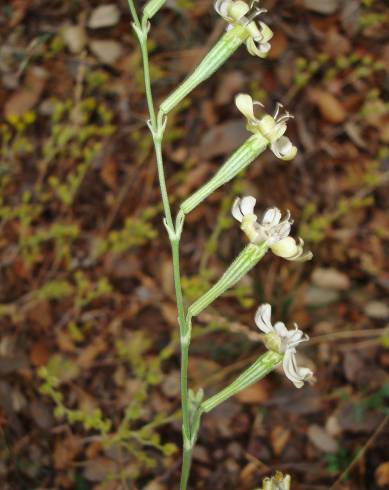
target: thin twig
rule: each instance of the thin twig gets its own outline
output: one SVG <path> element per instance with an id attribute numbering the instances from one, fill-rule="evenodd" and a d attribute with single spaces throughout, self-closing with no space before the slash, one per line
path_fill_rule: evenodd
<path id="1" fill-rule="evenodd" d="M 330 488 L 329 490 L 335 490 L 339 484 L 343 481 L 345 477 L 347 477 L 350 472 L 364 455 L 366 452 L 372 445 L 378 436 L 384 429 L 389 419 L 389 415 L 387 415 L 379 425 L 371 436 L 367 441 L 363 448 L 359 451 L 357 455 L 348 466 L 342 473 L 335 482 Z"/>

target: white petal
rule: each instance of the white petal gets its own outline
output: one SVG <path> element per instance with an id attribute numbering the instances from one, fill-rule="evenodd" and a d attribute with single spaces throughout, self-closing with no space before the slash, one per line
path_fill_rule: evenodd
<path id="1" fill-rule="evenodd" d="M 243 218 L 243 214 L 242 214 L 240 205 L 241 203 L 241 198 L 237 197 L 234 202 L 231 211 L 232 215 L 237 221 L 242 222 Z"/>
<path id="2" fill-rule="evenodd" d="M 249 32 L 251 37 L 255 40 L 262 40 L 262 36 L 261 32 L 258 27 L 256 23 L 257 22 L 251 21 L 246 27 L 246 28 Z"/>
<path id="3" fill-rule="evenodd" d="M 287 338 L 289 333 L 284 323 L 282 322 L 278 322 L 274 325 L 274 329 L 279 336 L 283 338 Z"/>
<path id="4" fill-rule="evenodd" d="M 243 1 L 239 0 L 236 1 L 232 2 L 231 2 L 229 6 L 228 11 L 229 16 L 233 18 L 236 21 L 241 20 L 250 9 L 249 5 Z"/>
<path id="5" fill-rule="evenodd" d="M 269 304 L 263 304 L 258 308 L 256 313 L 255 316 L 255 322 L 259 329 L 266 334 L 274 332 L 274 329 L 271 323 L 271 305 Z"/>
<path id="6" fill-rule="evenodd" d="M 304 246 L 304 242 L 300 237 L 298 245 L 297 243 L 295 253 L 284 257 L 286 260 L 304 262 L 312 259 L 313 255 L 311 251 L 304 252 L 303 248 Z M 277 255 L 279 254 L 273 251 Z"/>
<path id="7" fill-rule="evenodd" d="M 278 120 L 272 134 L 272 142 L 273 144 L 277 144 L 278 140 L 283 137 L 287 130 L 287 126 L 286 122 L 280 122 Z"/>
<path id="8" fill-rule="evenodd" d="M 268 43 L 273 37 L 274 35 L 273 31 L 264 23 L 263 22 L 259 22 L 259 25 L 261 30 L 262 42 Z"/>
<path id="9" fill-rule="evenodd" d="M 272 245 L 271 244 L 271 249 L 274 254 L 283 258 L 290 260 L 298 254 L 298 247 L 294 238 L 288 236 L 284 238 Z"/>
<path id="10" fill-rule="evenodd" d="M 271 48 L 271 47 L 270 43 L 261 41 L 256 41 L 253 37 L 249 37 L 246 42 L 246 44 L 249 54 L 260 57 L 261 58 L 266 58 L 267 55 Z"/>
<path id="11" fill-rule="evenodd" d="M 296 328 L 293 330 L 288 331 L 287 337 L 288 339 L 288 344 L 291 345 L 293 344 L 294 346 L 302 342 L 304 334 L 303 333 L 300 329 Z M 309 339 L 305 339 L 303 340 L 307 340 Z"/>
<path id="12" fill-rule="evenodd" d="M 262 220 L 262 225 L 265 226 L 274 226 L 279 224 L 282 216 L 281 212 L 278 208 L 274 207 L 275 208 L 269 208 L 265 213 Z"/>
<path id="13" fill-rule="evenodd" d="M 302 367 L 298 367 L 296 361 L 296 351 L 294 348 L 290 348 L 285 352 L 283 360 L 283 367 L 285 374 L 290 381 L 298 388 L 300 388 L 304 385 L 304 381 L 308 380 L 313 377 L 313 373 L 310 369 Z"/>
<path id="14" fill-rule="evenodd" d="M 293 159 L 296 155 L 298 150 L 292 143 L 289 138 L 285 137 L 286 136 L 282 136 L 275 141 L 273 141 L 271 145 L 271 149 L 276 156 L 280 159 L 286 161 Z"/>
<path id="15" fill-rule="evenodd" d="M 246 215 L 253 214 L 256 203 L 256 199 L 252 196 L 247 196 L 243 198 L 242 198 L 240 206 L 243 215 Z"/>
<path id="16" fill-rule="evenodd" d="M 253 101 L 252 97 L 248 94 L 238 94 L 235 99 L 235 103 L 238 109 L 249 121 L 253 121 L 256 119 L 254 113 L 254 108 Z"/>
<path id="17" fill-rule="evenodd" d="M 222 17 L 227 20 L 229 20 L 228 12 L 231 4 L 233 0 L 216 0 L 214 7 L 217 13 Z"/>
<path id="18" fill-rule="evenodd" d="M 289 236 L 291 229 L 291 223 L 287 221 L 285 221 L 280 224 L 277 230 L 278 239 L 279 241 Z"/>

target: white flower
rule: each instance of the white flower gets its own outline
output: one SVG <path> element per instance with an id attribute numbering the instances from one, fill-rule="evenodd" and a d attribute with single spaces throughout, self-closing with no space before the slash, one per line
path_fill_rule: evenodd
<path id="1" fill-rule="evenodd" d="M 290 490 L 291 486 L 291 479 L 290 475 L 284 475 L 280 472 L 276 472 L 276 475 L 273 477 L 264 479 L 263 484 L 262 490 Z"/>
<path id="2" fill-rule="evenodd" d="M 263 104 L 257 101 L 253 101 L 252 97 L 247 94 L 238 94 L 235 100 L 236 105 L 238 109 L 247 119 L 247 130 L 254 134 L 259 133 L 269 141 L 270 147 L 274 154 L 280 159 L 285 161 L 293 159 L 297 153 L 297 149 L 292 143 L 288 137 L 284 136 L 287 129 L 287 121 L 294 117 L 287 111 L 281 115 L 280 112 L 283 107 L 280 103 L 277 103 L 275 111 L 272 116 L 267 114 L 258 119 L 253 112 L 256 106 L 263 108 Z"/>
<path id="3" fill-rule="evenodd" d="M 303 261 L 312 259 L 312 252 L 303 253 L 303 242 L 301 238 L 297 244 L 293 238 L 289 236 L 293 222 L 290 218 L 289 210 L 283 220 L 281 212 L 278 208 L 271 208 L 266 211 L 260 223 L 254 211 L 256 201 L 255 197 L 249 196 L 242 198 L 236 198 L 232 207 L 232 216 L 241 223 L 241 228 L 251 242 L 255 244 L 266 243 L 274 254 L 286 259 L 294 261 Z"/>
<path id="4" fill-rule="evenodd" d="M 301 343 L 309 340 L 309 337 L 300 330 L 295 323 L 295 330 L 288 330 L 283 322 L 278 322 L 273 326 L 271 322 L 271 305 L 265 304 L 259 307 L 255 316 L 255 322 L 259 329 L 266 334 L 265 340 L 265 344 L 268 349 L 284 355 L 283 360 L 283 369 L 288 379 L 299 389 L 303 386 L 305 381 L 309 381 L 313 379 L 313 372 L 308 368 L 302 367 L 298 367 L 296 361 L 296 347 Z"/>
<path id="5" fill-rule="evenodd" d="M 238 24 L 244 26 L 248 32 L 249 37 L 246 41 L 246 45 L 249 52 L 252 55 L 264 58 L 266 57 L 271 47 L 269 42 L 273 36 L 273 32 L 264 22 L 255 23 L 254 18 L 268 10 L 254 6 L 259 0 L 254 0 L 250 7 L 244 0 L 216 0 L 215 5 L 215 9 L 220 16 L 229 23 L 228 30 Z"/>

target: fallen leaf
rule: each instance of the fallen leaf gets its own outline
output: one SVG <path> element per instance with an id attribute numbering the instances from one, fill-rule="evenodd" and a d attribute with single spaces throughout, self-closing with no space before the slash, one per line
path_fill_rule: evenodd
<path id="1" fill-rule="evenodd" d="M 256 405 L 268 400 L 269 396 L 269 384 L 266 379 L 265 379 L 246 388 L 235 395 L 235 398 L 239 400 L 242 404 L 252 404 Z"/>
<path id="2" fill-rule="evenodd" d="M 335 302 L 339 299 L 339 295 L 338 291 L 321 288 L 314 286 L 310 287 L 309 286 L 305 292 L 304 304 L 310 306 L 323 306 Z"/>
<path id="3" fill-rule="evenodd" d="M 371 318 L 378 319 L 385 319 L 389 317 L 389 307 L 386 303 L 379 301 L 372 301 L 368 303 L 364 309 L 365 314 Z"/>
<path id="4" fill-rule="evenodd" d="M 90 48 L 94 55 L 102 62 L 109 65 L 114 63 L 121 57 L 123 53 L 123 49 L 121 44 L 116 41 L 112 40 L 94 40 L 90 42 Z"/>
<path id="5" fill-rule="evenodd" d="M 100 337 L 96 337 L 94 341 L 82 350 L 80 355 L 77 361 L 77 366 L 84 368 L 88 368 L 96 358 L 99 355 L 107 349 L 107 345 L 104 339 Z"/>
<path id="6" fill-rule="evenodd" d="M 30 68 L 27 72 L 25 81 L 23 86 L 14 93 L 5 104 L 4 113 L 6 117 L 13 116 L 20 116 L 33 108 L 38 102 L 46 84 L 48 76 L 47 72 L 42 68 L 36 66 Z"/>
<path id="7" fill-rule="evenodd" d="M 108 158 L 105 162 L 101 169 L 100 174 L 101 177 L 103 181 L 108 187 L 112 189 L 116 189 L 117 185 L 117 180 L 118 166 L 116 160 L 112 158 Z"/>
<path id="8" fill-rule="evenodd" d="M 375 478 L 378 486 L 381 487 L 389 486 L 389 461 L 386 461 L 388 462 L 381 463 L 377 468 L 375 472 Z"/>
<path id="9" fill-rule="evenodd" d="M 221 105 L 230 104 L 236 94 L 240 92 L 243 88 L 246 82 L 246 78 L 244 74 L 240 71 L 232 71 L 223 76 L 217 89 L 215 96 L 215 101 L 216 105 Z"/>
<path id="10" fill-rule="evenodd" d="M 315 12 L 325 15 L 329 15 L 335 13 L 339 6 L 339 0 L 304 0 L 304 4 L 306 8 Z"/>
<path id="11" fill-rule="evenodd" d="M 190 195 L 193 190 L 201 186 L 202 183 L 206 182 L 207 178 L 213 167 L 209 164 L 203 163 L 196 166 L 188 172 L 187 177 L 183 183 L 178 187 L 177 191 L 177 196 L 184 198 Z"/>
<path id="12" fill-rule="evenodd" d="M 205 379 L 219 371 L 220 367 L 217 363 L 212 360 L 194 357 L 192 356 L 189 361 L 189 374 L 195 381 L 199 381 Z"/>
<path id="13" fill-rule="evenodd" d="M 342 432 L 342 430 L 340 426 L 337 417 L 334 415 L 330 415 L 326 421 L 325 428 L 327 433 L 332 436 L 335 437 L 340 436 Z"/>
<path id="14" fill-rule="evenodd" d="M 162 392 L 169 398 L 173 398 L 173 399 L 178 397 L 180 392 L 180 373 L 178 370 L 174 370 L 164 376 L 161 385 Z"/>
<path id="15" fill-rule="evenodd" d="M 288 44 L 287 38 L 283 32 L 279 30 L 274 35 L 274 36 L 271 41 L 271 49 L 268 55 L 269 60 L 270 59 L 276 59 L 280 58 L 286 49 Z"/>
<path id="16" fill-rule="evenodd" d="M 79 25 L 66 25 L 63 29 L 63 38 L 66 45 L 71 53 L 78 54 L 83 50 L 86 45 L 88 39 L 85 30 L 83 26 Z"/>
<path id="17" fill-rule="evenodd" d="M 93 10 L 88 22 L 88 27 L 92 29 L 96 29 L 108 27 L 115 25 L 119 22 L 120 16 L 120 12 L 118 8 L 115 4 L 108 4 L 97 7 Z"/>
<path id="18" fill-rule="evenodd" d="M 60 438 L 56 440 L 53 454 L 54 468 L 61 470 L 68 468 L 74 460 L 81 450 L 83 446 L 81 438 L 74 435 L 70 435 L 65 438 L 66 439 Z"/>
<path id="19" fill-rule="evenodd" d="M 45 331 L 50 328 L 53 324 L 52 314 L 51 307 L 49 301 L 45 300 L 40 301 L 32 302 L 26 306 L 25 311 L 26 317 L 32 326 L 33 329 L 37 331 Z"/>
<path id="20" fill-rule="evenodd" d="M 288 442 L 290 437 L 291 431 L 282 426 L 278 425 L 273 428 L 271 432 L 271 441 L 274 452 L 276 456 L 280 456 L 285 446 Z"/>
<path id="21" fill-rule="evenodd" d="M 12 9 L 12 13 L 10 21 L 10 27 L 14 27 L 18 25 L 23 19 L 24 18 L 31 3 L 31 0 L 13 0 L 11 1 Z"/>
<path id="22" fill-rule="evenodd" d="M 51 428 L 55 423 L 51 407 L 46 403 L 46 404 L 40 401 L 33 400 L 31 404 L 29 405 L 28 409 L 29 413 L 36 424 L 39 428 L 47 430 Z"/>
<path id="23" fill-rule="evenodd" d="M 144 490 L 167 490 L 168 487 L 165 485 L 161 483 L 156 480 L 154 480 L 150 482 L 144 487 Z"/>
<path id="24" fill-rule="evenodd" d="M 327 289 L 340 290 L 345 290 L 349 289 L 350 285 L 350 281 L 347 275 L 333 268 L 316 268 L 313 272 L 311 277 L 314 284 L 316 286 Z"/>
<path id="25" fill-rule="evenodd" d="M 46 341 L 42 339 L 34 343 L 31 348 L 30 353 L 30 360 L 31 364 L 35 367 L 39 367 L 47 363 L 50 356 L 48 345 Z"/>
<path id="26" fill-rule="evenodd" d="M 116 474 L 118 469 L 116 464 L 110 459 L 101 457 L 86 462 L 83 474 L 85 478 L 89 481 L 98 482 L 105 480 L 109 474 Z"/>
<path id="27" fill-rule="evenodd" d="M 329 434 L 328 434 L 326 430 L 318 425 L 311 425 L 308 429 L 307 434 L 309 439 L 315 447 L 323 452 L 328 453 L 335 453 L 338 449 L 338 445 L 335 439 Z"/>
<path id="28" fill-rule="evenodd" d="M 318 106 L 321 113 L 325 120 L 333 124 L 339 124 L 345 121 L 347 117 L 346 111 L 340 102 L 330 93 L 323 90 L 316 89 L 309 91 L 309 96 L 313 103 Z"/>
<path id="29" fill-rule="evenodd" d="M 198 152 L 201 158 L 211 158 L 228 154 L 239 147 L 248 137 L 248 134 L 243 121 L 240 119 L 227 122 L 227 123 L 216 126 L 206 133 L 206 135 L 202 138 Z"/>

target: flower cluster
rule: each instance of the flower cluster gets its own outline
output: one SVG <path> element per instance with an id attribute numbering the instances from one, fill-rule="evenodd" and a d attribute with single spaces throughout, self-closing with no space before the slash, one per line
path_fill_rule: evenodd
<path id="1" fill-rule="evenodd" d="M 270 208 L 264 213 L 263 217 L 259 222 L 257 216 L 254 212 L 256 201 L 255 197 L 250 196 L 242 198 L 237 198 L 232 207 L 232 216 L 241 223 L 241 228 L 247 236 L 251 243 L 257 244 L 266 243 L 274 254 L 291 261 L 304 261 L 312 259 L 312 252 L 304 252 L 303 247 L 304 244 L 301 238 L 297 243 L 295 239 L 289 236 L 293 222 L 290 218 L 290 213 L 288 212 L 283 220 L 279 208 Z"/>
<path id="2" fill-rule="evenodd" d="M 283 322 L 278 322 L 273 326 L 271 322 L 271 307 L 268 303 L 259 307 L 255 316 L 255 322 L 259 329 L 266 334 L 265 342 L 266 347 L 270 350 L 278 353 L 283 354 L 283 369 L 288 379 L 299 389 L 303 386 L 305 381 L 313 381 L 313 372 L 308 368 L 302 367 L 298 367 L 296 361 L 296 347 L 301 343 L 309 340 L 309 337 L 300 330 L 296 324 L 294 330 L 288 330 Z"/>
<path id="3" fill-rule="evenodd" d="M 271 47 L 269 42 L 273 36 L 273 32 L 267 25 L 262 22 L 256 23 L 254 19 L 259 15 L 267 11 L 266 9 L 261 9 L 255 6 L 258 0 L 254 0 L 251 7 L 244 1 L 240 0 L 216 0 L 215 5 L 215 9 L 222 18 L 228 22 L 227 31 L 236 25 L 240 25 L 246 28 L 248 36 L 246 43 L 249 54 L 262 58 L 266 57 Z"/>
<path id="4" fill-rule="evenodd" d="M 287 121 L 294 117 L 286 110 L 282 115 L 281 111 L 283 108 L 282 104 L 277 103 L 275 111 L 272 115 L 266 114 L 260 118 L 255 116 L 255 107 L 264 108 L 263 104 L 257 101 L 253 101 L 252 97 L 247 94 L 238 94 L 235 100 L 236 105 L 238 109 L 247 119 L 247 130 L 255 134 L 260 134 L 266 138 L 269 142 L 271 149 L 277 158 L 287 161 L 293 159 L 297 153 L 297 149 L 292 143 L 288 137 L 284 136 L 287 129 Z"/>

